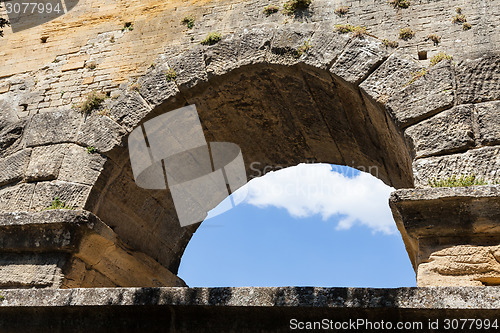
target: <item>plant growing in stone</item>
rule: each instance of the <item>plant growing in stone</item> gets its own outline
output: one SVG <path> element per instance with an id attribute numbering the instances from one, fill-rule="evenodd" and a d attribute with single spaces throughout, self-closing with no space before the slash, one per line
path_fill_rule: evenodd
<path id="1" fill-rule="evenodd" d="M 410 5 L 410 1 L 408 0 L 389 0 L 388 3 L 392 5 L 395 8 L 408 8 Z"/>
<path id="2" fill-rule="evenodd" d="M 471 29 L 472 27 L 472 25 L 470 23 L 466 22 L 464 22 L 462 26 L 463 30 L 466 31 Z"/>
<path id="3" fill-rule="evenodd" d="M 412 73 L 412 78 L 405 86 L 411 85 L 412 84 L 419 79 L 423 77 L 427 74 L 427 70 L 426 69 L 422 69 L 422 70 L 418 72 Z"/>
<path id="4" fill-rule="evenodd" d="M 299 47 L 296 51 L 296 57 L 299 57 L 303 55 L 303 54 L 308 52 L 312 47 L 311 43 L 310 45 L 310 40 L 306 40 L 303 45 Z"/>
<path id="5" fill-rule="evenodd" d="M 267 5 L 269 6 L 265 6 L 263 11 L 266 16 L 269 16 L 273 14 L 278 12 L 279 11 L 279 7 L 275 5 Z"/>
<path id="6" fill-rule="evenodd" d="M 431 60 L 430 62 L 432 66 L 433 66 L 444 60 L 452 60 L 453 58 L 453 57 L 443 52 L 440 52 L 434 56 Z"/>
<path id="7" fill-rule="evenodd" d="M 187 16 L 186 16 L 182 19 L 181 23 L 187 26 L 188 29 L 192 29 L 194 27 L 195 23 L 195 18 L 193 16 L 189 15 Z"/>
<path id="8" fill-rule="evenodd" d="M 436 45 L 438 45 L 440 43 L 441 39 L 441 37 L 435 34 L 429 34 L 426 38 L 426 39 L 431 41 Z"/>
<path id="9" fill-rule="evenodd" d="M 488 182 L 483 178 L 478 178 L 474 175 L 463 175 L 458 178 L 454 175 L 444 179 L 438 179 L 434 178 L 431 180 L 429 180 L 429 185 L 432 187 L 466 187 L 473 186 L 488 185 Z"/>
<path id="10" fill-rule="evenodd" d="M 134 29 L 133 23 L 129 22 L 127 22 L 123 25 L 125 26 L 121 29 L 122 32 L 127 31 L 133 31 Z"/>
<path id="11" fill-rule="evenodd" d="M 82 113 L 88 114 L 97 109 L 101 106 L 102 102 L 107 98 L 106 94 L 105 94 L 101 92 L 93 91 L 91 92 L 90 92 L 78 106 L 78 107 Z"/>
<path id="12" fill-rule="evenodd" d="M 307 9 L 310 5 L 312 1 L 310 0 L 289 0 L 284 3 L 283 8 L 283 13 L 287 15 L 292 15 L 296 14 L 298 10 L 302 10 Z"/>
<path id="13" fill-rule="evenodd" d="M 404 28 L 400 29 L 399 36 L 400 39 L 404 40 L 408 40 L 412 39 L 415 35 L 415 33 L 411 28 L 407 27 L 408 28 Z"/>
<path id="14" fill-rule="evenodd" d="M 96 63 L 92 61 L 92 62 L 87 63 L 86 66 L 88 69 L 93 70 L 96 68 L 97 68 L 97 64 Z"/>
<path id="15" fill-rule="evenodd" d="M 455 15 L 452 19 L 452 23 L 456 23 L 458 24 L 465 23 L 467 20 L 466 16 L 463 14 L 459 14 Z"/>
<path id="16" fill-rule="evenodd" d="M 366 27 L 362 26 L 355 26 L 349 24 L 345 24 L 341 25 L 336 25 L 334 30 L 342 34 L 347 33 L 353 33 L 354 38 L 355 37 L 361 37 L 367 34 L 368 33 Z"/>
<path id="17" fill-rule="evenodd" d="M 396 41 L 392 41 L 387 39 L 383 39 L 382 42 L 386 47 L 397 48 L 399 45 L 400 44 Z"/>
<path id="18" fill-rule="evenodd" d="M 165 76 L 166 74 L 167 80 L 168 82 L 173 81 L 176 79 L 177 75 L 174 69 L 173 68 L 169 68 L 169 69 L 165 71 Z"/>
<path id="19" fill-rule="evenodd" d="M 217 43 L 221 40 L 222 37 L 220 33 L 216 32 L 210 32 L 206 37 L 205 39 L 200 42 L 200 44 L 205 45 L 213 45 Z"/>
<path id="20" fill-rule="evenodd" d="M 86 149 L 88 154 L 93 154 L 97 152 L 97 149 L 93 146 L 90 146 L 86 147 Z"/>
<path id="21" fill-rule="evenodd" d="M 349 7 L 347 6 L 341 6 L 336 9 L 335 9 L 334 13 L 340 17 L 341 17 L 347 14 L 349 10 Z"/>
<path id="22" fill-rule="evenodd" d="M 61 209 L 74 210 L 74 207 L 67 205 L 66 205 L 65 201 L 61 201 L 59 197 L 55 197 L 51 203 L 51 205 L 44 210 L 52 210 Z"/>

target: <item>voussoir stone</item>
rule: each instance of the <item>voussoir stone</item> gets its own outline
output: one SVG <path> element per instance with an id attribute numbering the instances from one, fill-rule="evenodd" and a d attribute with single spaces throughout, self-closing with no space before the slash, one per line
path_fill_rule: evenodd
<path id="1" fill-rule="evenodd" d="M 145 116 L 150 112 L 151 108 L 141 96 L 136 91 L 122 91 L 118 98 L 111 104 L 109 111 L 111 117 L 120 125 L 124 127 L 129 131 L 136 127 Z"/>
<path id="2" fill-rule="evenodd" d="M 167 77 L 168 66 L 155 65 L 155 67 L 150 69 L 138 82 L 140 94 L 150 106 L 158 106 L 170 98 L 178 94 L 179 90 L 174 80 Z M 134 104 L 138 101 L 130 101 L 126 100 L 126 104 Z M 111 110 L 111 115 L 115 114 Z"/>
<path id="3" fill-rule="evenodd" d="M 173 81 L 178 87 L 182 91 L 204 82 L 208 81 L 207 71 L 205 61 L 205 53 L 207 50 L 216 46 L 208 46 L 196 45 L 188 50 L 177 55 L 169 57 L 166 60 L 168 67 L 176 73 L 176 77 Z"/>
<path id="4" fill-rule="evenodd" d="M 29 184 L 23 183 L 13 186 L 4 188 L 0 190 L 0 211 L 24 211 L 29 209 L 32 197 L 34 192 L 35 184 L 31 183 Z"/>
<path id="5" fill-rule="evenodd" d="M 326 70 L 331 66 L 333 61 L 338 58 L 350 40 L 349 36 L 346 34 L 340 34 L 335 32 L 330 29 L 320 29 L 315 31 L 310 41 L 311 48 L 308 50 L 307 55 L 302 61 L 306 64 L 317 68 Z"/>
<path id="6" fill-rule="evenodd" d="M 301 62 L 298 52 L 299 48 L 304 47 L 309 44 L 314 31 L 310 28 L 293 25 L 282 29 L 277 29 L 271 43 L 270 50 L 267 55 L 267 62 L 271 64 L 290 66 Z M 307 50 L 302 54 L 303 58 L 307 57 Z"/>
<path id="7" fill-rule="evenodd" d="M 99 176 L 107 159 L 98 153 L 89 153 L 86 148 L 76 145 L 71 145 L 68 149 L 64 157 L 59 173 L 58 180 L 88 185 L 93 185 Z"/>
<path id="8" fill-rule="evenodd" d="M 68 147 L 68 144 L 57 144 L 59 145 L 39 146 L 33 148 L 31 160 L 26 171 L 26 180 L 31 181 L 52 180 L 57 178 L 63 159 Z"/>
<path id="9" fill-rule="evenodd" d="M 455 98 L 454 85 L 454 64 L 450 61 L 443 61 L 438 64 L 420 73 L 426 73 L 421 77 L 412 79 L 405 84 L 403 88 L 390 97 L 386 105 L 386 108 L 392 117 L 400 127 L 405 127 L 414 124 L 419 121 L 454 105 Z M 413 75 L 419 75 L 417 72 Z"/>
<path id="10" fill-rule="evenodd" d="M 122 137 L 127 133 L 126 129 L 121 126 L 110 118 L 108 117 L 94 114 L 89 116 L 84 120 L 77 137 L 76 142 L 84 146 L 91 146 L 95 148 L 100 152 L 106 152 L 110 150 L 121 143 Z"/>
<path id="11" fill-rule="evenodd" d="M 75 142 L 79 128 L 83 120 L 83 116 L 80 114 L 72 110 L 64 110 L 37 114 L 33 116 L 26 131 L 26 143 L 28 147 L 42 145 L 69 142 Z"/>
<path id="12" fill-rule="evenodd" d="M 409 57 L 397 54 L 393 54 L 383 63 L 365 80 L 360 84 L 360 88 L 363 93 L 371 99 L 384 105 L 392 95 L 401 89 L 413 78 L 413 74 L 422 70 L 424 67 Z"/>
<path id="13" fill-rule="evenodd" d="M 429 119 L 409 127 L 405 131 L 406 137 L 412 141 L 415 151 L 416 158 L 447 153 L 447 154 L 466 149 L 474 146 L 473 113 L 473 105 L 461 105 L 438 114 Z"/>
<path id="14" fill-rule="evenodd" d="M 238 67 L 239 46 L 241 42 L 240 37 L 235 34 L 230 34 L 225 36 L 216 44 L 208 48 L 204 53 L 204 61 L 206 65 L 206 70 L 209 78 L 214 75 L 222 75 Z"/>
<path id="15" fill-rule="evenodd" d="M 366 36 L 367 37 L 354 38 L 346 47 L 330 69 L 330 72 L 339 77 L 346 82 L 354 85 L 358 85 L 379 65 L 390 55 L 387 49 L 382 42 L 374 38 Z"/>
<path id="16" fill-rule="evenodd" d="M 241 39 L 239 49 L 238 58 L 239 66 L 243 66 L 248 65 L 262 63 L 265 61 L 267 53 L 269 52 L 270 47 L 274 34 L 274 29 L 265 25 L 264 27 L 256 27 L 249 29 L 244 29 L 241 33 L 240 37 Z"/>
<path id="17" fill-rule="evenodd" d="M 0 158 L 0 186 L 15 182 L 23 179 L 25 171 L 30 161 L 31 149 L 24 149 L 14 154 L 4 158 Z"/>

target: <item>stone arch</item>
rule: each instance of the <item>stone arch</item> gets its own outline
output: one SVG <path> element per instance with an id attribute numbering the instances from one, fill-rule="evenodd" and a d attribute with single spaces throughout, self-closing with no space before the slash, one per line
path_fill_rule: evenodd
<path id="1" fill-rule="evenodd" d="M 197 46 L 171 57 L 160 58 L 145 76 L 139 79 L 134 87 L 139 91 L 126 91 L 110 109 L 111 115 L 129 130 L 145 121 L 163 113 L 190 104 L 196 104 L 207 141 L 224 141 L 236 143 L 242 149 L 248 177 L 257 176 L 266 166 L 285 167 L 309 161 L 351 165 L 374 173 L 387 183 L 399 188 L 412 187 L 411 152 L 394 123 L 381 107 L 360 92 L 359 85 L 391 55 L 384 45 L 374 38 L 352 39 L 348 36 L 326 31 L 305 31 L 298 29 L 277 30 L 261 28 L 230 35 L 212 47 Z M 171 270 L 176 272 L 182 252 L 195 228 L 179 228 L 168 191 L 148 191 L 139 189 L 133 182 L 127 148 L 122 146 L 110 150 L 107 154 L 110 158 L 92 191 L 86 207 L 109 225 L 124 239 L 130 240 L 132 246 L 150 255 Z M 299 55 L 297 50 L 307 41 L 312 44 L 327 41 L 324 45 Z M 166 73 L 170 68 L 176 72 L 176 80 L 168 80 Z M 148 202 L 148 208 L 144 209 L 143 202 Z"/>
<path id="2" fill-rule="evenodd" d="M 113 230 L 114 237 L 133 249 L 136 257 L 145 258 L 150 267 L 156 261 L 175 274 L 183 251 L 196 227 L 181 228 L 177 223 L 169 191 L 142 191 L 133 182 L 126 144 L 127 133 L 150 118 L 189 104 L 197 105 L 207 141 L 226 141 L 238 144 L 242 150 L 248 174 L 252 175 L 252 161 L 257 171 L 267 165 L 291 166 L 308 160 L 349 165 L 370 171 L 370 166 L 376 168 L 378 178 L 398 189 L 427 186 L 428 179 L 477 169 L 479 175 L 491 179 L 498 175 L 498 144 L 500 140 L 495 123 L 484 121 L 492 114 L 483 110 L 498 110 L 498 78 L 486 75 L 499 69 L 499 56 L 494 54 L 456 64 L 446 60 L 427 70 L 423 64 L 405 56 L 401 50 L 391 51 L 378 39 L 368 36 L 357 38 L 318 28 L 312 29 L 292 25 L 278 28 L 258 27 L 237 31 L 211 46 L 198 45 L 182 50 L 169 50 L 134 84 L 123 88 L 118 97 L 109 106 L 110 117 L 95 115 L 84 117 L 71 110 L 34 115 L 19 142 L 24 142 L 25 149 L 13 148 L 12 162 L 28 164 L 26 175 L 13 175 L 9 181 L 14 185 L 2 190 L 3 210 L 14 202 L 18 209 L 37 210 L 47 206 L 53 196 L 60 196 L 75 207 L 90 211 Z M 431 201 L 442 194 L 403 190 L 394 195 L 392 204 L 394 213 L 415 269 L 431 255 L 418 247 L 416 239 L 425 234 L 418 228 L 408 228 L 407 217 L 413 218 L 415 211 L 404 206 L 417 195 Z M 53 166 L 54 172 L 34 172 L 32 162 L 56 153 L 61 163 Z M 87 155 L 86 146 L 94 146 L 100 154 Z M 172 68 L 176 74 L 175 80 L 168 79 L 166 72 Z M 23 196 L 32 197 L 27 204 L 20 201 Z M 115 285 L 131 284 L 120 279 Z M 170 281 L 160 281 L 159 285 L 174 284 Z"/>

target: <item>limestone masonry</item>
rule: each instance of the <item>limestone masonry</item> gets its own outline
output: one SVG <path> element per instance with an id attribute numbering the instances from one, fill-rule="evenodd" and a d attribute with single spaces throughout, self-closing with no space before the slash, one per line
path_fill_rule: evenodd
<path id="1" fill-rule="evenodd" d="M 251 164 L 292 166 L 307 160 L 377 169 L 379 178 L 396 189 L 389 202 L 416 273 L 418 286 L 500 286 L 500 79 L 500 0 L 411 0 L 409 8 L 398 8 L 385 1 L 313 0 L 309 7 L 286 16 L 281 10 L 267 16 L 263 7 L 274 3 L 282 8 L 285 1 L 253 1 L 65 0 L 78 3 L 67 14 L 43 24 L 14 33 L 6 26 L 0 46 L 0 288 L 157 287 L 181 287 L 186 285 L 176 274 L 182 253 L 198 225 L 180 228 L 169 191 L 144 190 L 134 185 L 126 139 L 133 128 L 158 115 L 189 104 L 196 104 L 207 141 L 232 142 L 240 146 L 248 172 Z M 486 185 L 467 187 L 430 187 L 430 181 L 467 175 L 484 179 Z M 46 210 L 57 197 L 76 210 Z M 200 43 L 211 32 L 221 33 L 221 40 L 208 46 Z M 188 16 L 195 20 L 192 30 L 181 22 Z M 334 13 L 341 5 L 350 7 L 344 15 Z M 82 111 L 93 99 L 99 106 Z M 354 28 L 355 32 L 338 32 Z"/>

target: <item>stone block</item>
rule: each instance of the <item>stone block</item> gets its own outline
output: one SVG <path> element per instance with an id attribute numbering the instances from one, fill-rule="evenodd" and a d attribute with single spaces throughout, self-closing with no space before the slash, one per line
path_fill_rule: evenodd
<path id="1" fill-rule="evenodd" d="M 60 145 L 41 146 L 33 148 L 32 154 L 32 158 L 28 166 L 26 173 L 26 181 L 33 181 L 52 180 L 57 178 L 64 156 L 67 152 L 68 146 L 67 144 L 58 144 Z"/>
<path id="2" fill-rule="evenodd" d="M 409 57 L 393 54 L 370 75 L 360 85 L 361 91 L 372 100 L 382 104 L 385 104 L 392 95 L 398 91 L 413 78 L 413 74 L 422 70 L 424 68 L 418 63 Z"/>
<path id="3" fill-rule="evenodd" d="M 157 106 L 179 93 L 177 86 L 174 80 L 167 79 L 166 71 L 169 69 L 165 65 L 164 68 L 155 68 L 148 71 L 139 81 L 139 92 L 144 99 L 153 107 Z M 178 69 L 174 68 L 177 74 Z"/>
<path id="4" fill-rule="evenodd" d="M 464 153 L 424 158 L 415 160 L 413 164 L 415 187 L 422 187 L 429 186 L 428 182 L 434 179 L 446 179 L 454 175 L 458 177 L 465 175 L 474 175 L 479 178 L 483 178 L 489 181 L 500 179 L 500 146 L 494 146 L 490 147 L 486 147 L 470 150 Z"/>
<path id="5" fill-rule="evenodd" d="M 339 34 L 329 29 L 320 29 L 315 31 L 310 40 L 311 49 L 307 53 L 302 62 L 308 65 L 324 70 L 329 69 L 333 61 L 338 58 L 350 40 L 349 36 L 345 34 Z"/>
<path id="6" fill-rule="evenodd" d="M 449 154 L 454 152 L 461 151 L 474 146 L 473 113 L 473 105 L 461 105 L 440 113 L 429 119 L 407 128 L 405 132 L 406 137 L 412 141 L 415 152 L 415 157 L 418 158 L 441 154 Z"/>
<path id="7" fill-rule="evenodd" d="M 85 119 L 78 133 L 76 142 L 85 147 L 90 146 L 94 147 L 101 153 L 107 152 L 116 146 L 120 145 L 123 136 L 127 133 L 126 129 L 121 126 L 109 117 L 95 114 L 92 114 Z"/>
<path id="8" fill-rule="evenodd" d="M 28 147 L 35 146 L 68 142 L 75 142 L 81 123 L 83 119 L 82 115 L 72 110 L 66 110 L 62 111 L 59 111 L 37 114 L 33 116 L 26 131 L 26 143 Z"/>
<path id="9" fill-rule="evenodd" d="M 122 92 L 117 99 L 113 101 L 109 109 L 110 115 L 117 123 L 130 131 L 137 126 L 144 117 L 151 111 L 150 107 L 138 93 L 134 91 L 120 91 Z"/>
<path id="10" fill-rule="evenodd" d="M 75 145 L 70 145 L 63 159 L 58 178 L 58 180 L 92 186 L 99 176 L 106 161 L 106 157 L 98 153 L 89 153 L 86 148 Z"/>
<path id="11" fill-rule="evenodd" d="M 300 25 L 291 25 L 284 28 L 275 30 L 274 36 L 271 42 L 270 49 L 267 55 L 267 62 L 271 64 L 290 66 L 301 62 L 301 58 L 297 53 L 299 49 L 309 43 L 313 35 L 314 30 Z M 307 57 L 307 53 L 306 53 L 301 56 L 305 59 Z"/>
<path id="12" fill-rule="evenodd" d="M 203 82 L 207 82 L 208 78 L 206 70 L 205 56 L 205 52 L 209 52 L 209 50 L 218 48 L 216 43 L 214 46 L 207 46 L 197 45 L 191 48 L 186 51 L 174 56 L 168 57 L 163 64 L 160 69 L 165 71 L 169 68 L 174 70 L 176 74 L 175 82 L 181 91 L 191 88 Z"/>
<path id="13" fill-rule="evenodd" d="M 82 208 L 85 204 L 91 189 L 90 187 L 91 186 L 55 180 L 51 182 L 42 182 L 36 183 L 31 203 L 30 210 L 39 211 L 48 208 L 56 197 L 63 201 L 68 206 L 75 208 Z M 35 185 L 34 183 L 29 185 Z"/>
<path id="14" fill-rule="evenodd" d="M 424 69 L 424 72 L 419 72 L 413 73 L 413 78 L 406 83 L 403 88 L 390 97 L 386 105 L 387 110 L 392 117 L 401 128 L 411 125 L 443 110 L 452 107 L 455 101 L 454 82 L 454 65 L 449 61 L 443 61 L 429 69 Z M 417 78 L 417 75 L 421 75 L 425 73 L 422 77 Z"/>
<path id="15" fill-rule="evenodd" d="M 493 102 L 481 103 L 475 105 L 475 111 L 478 131 L 479 137 L 479 144 L 484 145 L 494 145 L 500 143 L 500 101 L 495 101 Z"/>
<path id="16" fill-rule="evenodd" d="M 481 57 L 482 58 L 471 60 L 468 59 L 459 63 L 456 70 L 457 74 L 457 98 L 459 104 L 483 102 L 487 101 L 500 99 L 500 56 L 492 54 Z"/>
<path id="17" fill-rule="evenodd" d="M 346 47 L 330 69 L 333 74 L 350 84 L 357 86 L 376 68 L 389 56 L 387 49 L 380 40 L 370 37 L 363 37 L 359 38 L 354 38 Z"/>
<path id="18" fill-rule="evenodd" d="M 29 209 L 32 197 L 34 192 L 35 184 L 29 184 L 23 183 L 11 187 L 7 187 L 0 190 L 0 211 L 24 211 Z"/>
<path id="19" fill-rule="evenodd" d="M 251 65 L 265 62 L 266 56 L 269 50 L 274 33 L 274 29 L 267 26 L 255 27 L 249 29 L 244 29 L 240 34 L 240 41 L 238 57 L 239 66 Z"/>
<path id="20" fill-rule="evenodd" d="M 22 180 L 24 177 L 24 173 L 30 161 L 31 149 L 25 149 L 6 157 L 0 159 L 0 186 Z"/>

